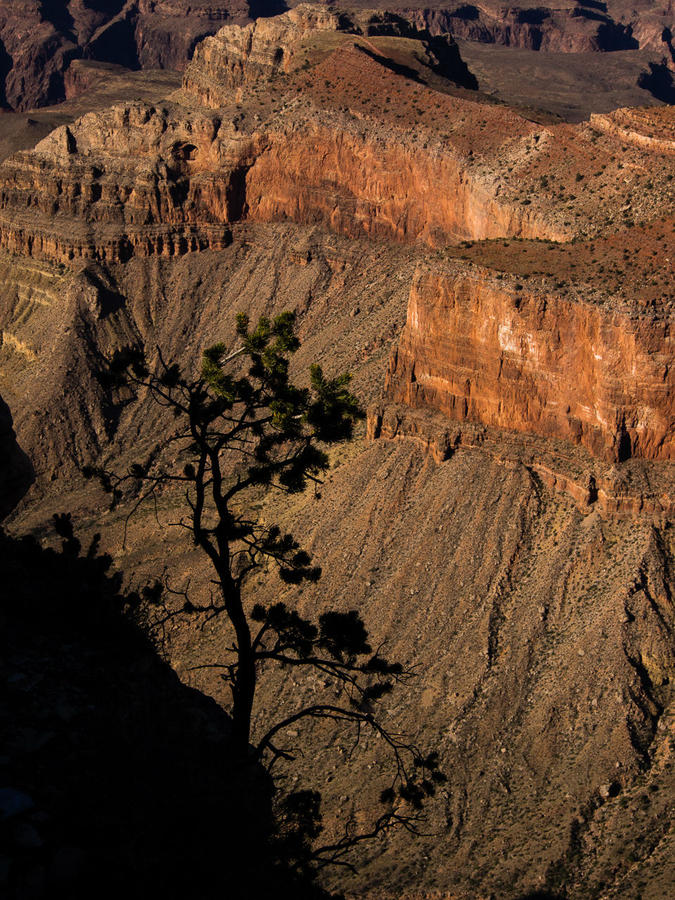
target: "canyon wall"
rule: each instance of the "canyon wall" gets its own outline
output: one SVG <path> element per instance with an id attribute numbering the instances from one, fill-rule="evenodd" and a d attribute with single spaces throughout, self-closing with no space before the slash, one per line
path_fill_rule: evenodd
<path id="1" fill-rule="evenodd" d="M 448 33 L 465 40 L 546 52 L 574 53 L 636 49 L 639 43 L 634 36 L 632 23 L 615 22 L 604 3 L 602 10 L 581 5 L 555 8 L 544 5 L 537 7 L 506 7 L 488 3 L 461 4 L 453 8 L 434 8 L 406 10 L 405 14 L 429 28 L 432 33 Z"/>
<path id="2" fill-rule="evenodd" d="M 61 0 L 57 2 L 41 2 L 37 0 L 0 0 L 0 107 L 23 110 L 60 101 L 65 97 L 64 76 L 72 59 L 86 58 L 132 67 L 184 69 L 197 41 L 221 28 L 225 20 L 245 21 L 249 13 L 248 4 L 242 0 L 109 0 Z"/>
<path id="3" fill-rule="evenodd" d="M 186 73 L 182 91 L 158 105 L 135 102 L 88 115 L 53 132 L 31 151 L 17 153 L 0 165 L 0 247 L 17 256 L 77 268 L 81 261 L 112 264 L 225 250 L 241 224 L 315 226 L 339 235 L 410 247 L 421 264 L 411 289 L 408 322 L 390 366 L 386 397 L 396 404 L 439 410 L 452 418 L 572 441 L 607 459 L 675 459 L 672 346 L 666 293 L 643 304 L 623 289 L 611 297 L 605 284 L 593 284 L 570 263 L 571 295 L 546 268 L 554 243 L 639 225 L 673 210 L 669 173 L 651 136 L 672 129 L 668 110 L 628 118 L 648 142 L 624 141 L 623 113 L 583 126 L 540 125 L 496 104 L 484 104 L 428 87 L 399 61 L 384 56 L 385 49 L 416 59 L 428 43 L 395 36 L 394 43 L 354 32 L 372 27 L 373 15 L 350 19 L 319 7 L 301 6 L 276 20 L 226 28 L 205 42 Z M 460 241 L 547 240 L 551 247 L 535 246 L 539 279 L 518 285 L 518 278 L 443 260 L 449 250 L 461 256 Z M 308 37 L 319 41 L 320 57 L 302 57 Z M 625 211 L 617 226 L 603 202 L 611 189 L 611 206 Z M 365 83 L 378 95 L 362 105 L 358 92 Z M 241 85 L 246 85 L 248 108 L 238 101 Z"/>
<path id="4" fill-rule="evenodd" d="M 225 22 L 245 23 L 259 16 L 270 16 L 279 12 L 279 4 L 241 0 L 62 0 L 55 3 L 35 0 L 0 0 L 0 106 L 23 110 L 60 101 L 65 96 L 64 76 L 73 59 L 85 58 L 136 68 L 167 68 L 183 70 L 201 39 L 218 31 Z M 491 2 L 408 8 L 376 3 L 368 5 L 381 9 L 356 10 L 348 4 L 333 17 L 348 18 L 365 33 L 405 34 L 408 29 L 424 29 L 433 37 L 452 35 L 466 40 L 541 51 L 581 53 L 639 48 L 665 54 L 664 30 L 673 28 L 675 20 L 671 1 L 636 7 L 620 0 L 605 4 L 581 3 L 558 7 L 504 7 Z M 252 53 L 242 32 L 241 56 Z M 271 64 L 283 68 L 289 63 L 282 55 Z M 251 62 L 256 62 L 257 53 L 254 49 Z M 321 16 L 331 16 L 325 8 Z M 259 58 L 266 67 L 269 61 Z"/>
<path id="5" fill-rule="evenodd" d="M 63 126 L 44 139 L 33 151 L 16 154 L 3 165 L 0 205 L 4 213 L 0 233 L 0 246 L 21 254 L 39 256 L 63 262 L 83 257 L 111 261 L 128 259 L 133 255 L 180 255 L 189 251 L 226 246 L 230 239 L 227 223 L 239 217 L 241 204 L 235 172 L 254 154 L 254 141 L 222 126 L 215 116 L 194 116 L 188 122 L 171 110 L 138 104 L 115 108 L 108 114 L 88 114 L 71 127 Z M 113 141 L 117 150 L 109 151 Z"/>
<path id="6" fill-rule="evenodd" d="M 537 207 L 499 201 L 492 185 L 482 184 L 471 172 L 465 160 L 453 153 L 425 152 L 416 147 L 369 139 L 358 132 L 307 126 L 278 137 L 273 135 L 246 177 L 246 199 L 249 219 L 264 221 L 292 220 L 304 224 L 323 223 L 335 231 L 352 236 L 365 235 L 408 242 L 421 241 L 430 246 L 440 246 L 466 239 L 478 240 L 502 237 L 543 238 L 562 241 L 571 237 L 572 231 L 548 220 Z"/>
<path id="7" fill-rule="evenodd" d="M 171 255 L 227 245 L 230 223 L 244 219 L 265 222 L 291 220 L 299 224 L 322 224 L 349 237 L 362 235 L 441 246 L 461 240 L 506 237 L 568 239 L 573 233 L 533 203 L 526 206 L 497 197 L 498 184 L 473 172 L 469 161 L 450 146 L 444 151 L 381 137 L 348 118 L 321 124 L 321 114 L 292 116 L 249 131 L 215 113 L 184 113 L 172 107 L 131 104 L 104 114 L 90 113 L 70 126 L 61 126 L 29 152 L 17 153 L 0 166 L 0 248 L 63 262 L 83 257 L 104 260 L 124 260 L 133 255 Z"/>
<path id="8" fill-rule="evenodd" d="M 392 353 L 386 385 L 387 398 L 411 407 L 436 409 L 455 420 L 476 422 L 568 440 L 588 448 L 592 453 L 617 462 L 633 456 L 651 459 L 675 460 L 675 376 L 672 365 L 675 347 L 669 320 L 617 310 L 607 310 L 590 303 L 569 300 L 544 289 L 538 290 L 497 279 L 485 270 L 420 267 L 411 288 L 407 320 L 398 348 Z"/>

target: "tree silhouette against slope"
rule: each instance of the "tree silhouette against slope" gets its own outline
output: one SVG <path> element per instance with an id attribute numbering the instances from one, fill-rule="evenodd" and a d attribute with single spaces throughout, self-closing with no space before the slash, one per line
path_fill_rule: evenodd
<path id="1" fill-rule="evenodd" d="M 253 329 L 243 313 L 237 317 L 238 348 L 232 349 L 221 343 L 204 350 L 199 378 L 188 378 L 177 365 L 165 362 L 160 352 L 153 372 L 138 347 L 116 352 L 101 376 L 114 393 L 132 388 L 135 396 L 145 393 L 172 413 L 177 425 L 160 440 L 162 449 L 172 448 L 177 463 L 165 464 L 160 452 L 147 464 L 134 463 L 126 474 L 90 469 L 117 498 L 131 481 L 141 489 L 133 509 L 168 485 L 182 487 L 186 513 L 177 523 L 208 558 L 215 573 L 216 591 L 208 605 L 195 605 L 186 593 L 178 615 L 223 619 L 233 636 L 226 661 L 216 664 L 231 692 L 232 754 L 240 765 L 263 762 L 270 771 L 279 759 L 293 760 L 294 752 L 284 746 L 284 731 L 312 719 L 331 720 L 356 729 L 356 742 L 365 728 L 380 736 L 392 757 L 391 783 L 381 794 L 382 808 L 361 831 L 350 820 L 341 838 L 320 847 L 314 845 L 321 831 L 320 794 L 315 791 L 296 791 L 279 802 L 280 820 L 293 840 L 302 834 L 303 848 L 294 847 L 292 855 L 309 866 L 340 862 L 352 847 L 399 825 L 415 833 L 424 799 L 435 794 L 436 784 L 445 780 L 437 765 L 437 753 L 423 754 L 413 743 L 383 726 L 375 711 L 379 700 L 412 674 L 370 647 L 366 627 L 357 611 L 322 613 L 314 624 L 280 601 L 269 606 L 246 601 L 245 590 L 251 576 L 272 561 L 284 583 L 317 582 L 322 572 L 292 534 L 284 533 L 277 524 L 262 523 L 252 514 L 252 499 L 273 488 L 283 495 L 302 491 L 329 467 L 326 446 L 351 439 L 355 422 L 364 415 L 349 388 L 350 375 L 327 379 L 318 365 L 310 367 L 310 387 L 298 387 L 289 378 L 289 358 L 299 347 L 294 314 L 286 311 L 272 320 L 261 318 Z M 261 735 L 251 731 L 260 669 L 271 664 L 322 674 L 331 692 L 330 701 L 305 704 L 279 721 L 270 721 Z"/>
<path id="2" fill-rule="evenodd" d="M 296 864 L 297 854 L 306 840 L 303 820 L 281 822 L 275 807 L 273 781 L 261 765 L 250 764 L 243 771 L 230 762 L 229 718 L 213 699 L 181 683 L 136 619 L 143 606 L 142 592 L 122 591 L 123 575 L 112 570 L 112 557 L 99 552 L 99 534 L 83 546 L 74 531 L 71 514 L 59 514 L 52 520 L 61 546 L 43 546 L 33 536 L 19 538 L 0 531 L 0 619 L 0 655 L 4 689 L 0 693 L 0 732 L 3 736 L 2 787 L 0 834 L 3 850 L 2 900 L 66 897 L 70 900 L 112 900 L 160 897 L 164 900 L 248 900 L 252 897 L 292 897 L 296 900 L 337 900 Z"/>

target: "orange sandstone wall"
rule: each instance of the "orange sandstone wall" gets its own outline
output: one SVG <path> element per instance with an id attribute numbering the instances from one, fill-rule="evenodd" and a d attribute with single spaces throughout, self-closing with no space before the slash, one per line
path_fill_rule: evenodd
<path id="1" fill-rule="evenodd" d="M 270 134 L 267 146 L 257 158 L 247 177 L 246 198 L 249 218 L 267 222 L 289 220 L 302 224 L 321 223 L 345 235 L 356 237 L 365 235 L 403 241 L 421 241 L 432 246 L 441 246 L 458 240 L 512 237 L 568 240 L 573 234 L 547 221 L 531 207 L 497 201 L 494 193 L 469 174 L 462 160 L 453 154 L 390 143 L 338 129 L 305 127 L 286 134 Z"/>
<path id="2" fill-rule="evenodd" d="M 675 344 L 668 321 L 613 310 L 544 293 L 525 291 L 501 283 L 484 271 L 438 270 L 419 269 L 410 294 L 407 322 L 399 344 L 390 361 L 386 390 L 389 399 L 412 407 L 437 409 L 452 418 L 570 440 L 605 458 L 616 461 L 632 456 L 653 459 L 675 459 L 675 379 L 672 366 Z"/>

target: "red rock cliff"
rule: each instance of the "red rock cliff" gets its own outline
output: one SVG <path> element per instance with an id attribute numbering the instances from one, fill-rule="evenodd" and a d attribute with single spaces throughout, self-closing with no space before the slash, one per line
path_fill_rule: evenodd
<path id="1" fill-rule="evenodd" d="M 264 221 L 292 220 L 301 223 L 324 223 L 332 229 L 351 236 L 367 235 L 405 241 L 422 241 L 434 247 L 466 239 L 482 239 L 508 236 L 560 240 L 571 238 L 571 231 L 548 220 L 536 207 L 501 202 L 495 194 L 493 185 L 483 184 L 471 171 L 465 160 L 453 152 L 425 152 L 419 147 L 378 139 L 355 128 L 349 130 L 305 125 L 283 135 L 273 134 L 247 176 L 248 218 Z"/>
<path id="2" fill-rule="evenodd" d="M 390 361 L 386 390 L 388 399 L 414 407 L 432 407 L 453 418 L 570 440 L 605 458 L 620 460 L 632 456 L 654 459 L 675 459 L 675 376 L 672 365 L 675 343 L 668 320 L 615 310 L 559 297 L 545 290 L 522 290 L 480 269 L 422 267 L 418 270 L 410 294 L 407 322 L 398 347 Z"/>

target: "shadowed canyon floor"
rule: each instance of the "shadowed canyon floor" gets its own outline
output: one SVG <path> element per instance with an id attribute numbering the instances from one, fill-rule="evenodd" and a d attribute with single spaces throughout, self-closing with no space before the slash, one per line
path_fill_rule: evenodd
<path id="1" fill-rule="evenodd" d="M 538 91 L 506 94 L 518 109 L 486 96 L 479 60 L 523 53 L 575 58 L 608 22 L 558 11 L 540 35 L 548 50 L 532 48 L 534 22 L 523 19 L 499 30 L 501 47 L 457 45 L 430 12 L 395 17 L 301 5 L 279 18 L 226 28 L 197 45 L 179 86 L 171 73 L 123 72 L 81 63 L 82 92 L 61 106 L 29 114 L 8 113 L 0 167 L 0 393 L 12 411 L 18 442 L 35 469 L 35 483 L 8 519 L 8 529 L 50 543 L 49 516 L 71 509 L 85 536 L 102 531 L 102 544 L 133 586 L 171 566 L 171 583 L 208 597 L 208 574 L 197 552 L 170 526 L 181 505 L 169 488 L 126 523 L 134 492 L 114 509 L 100 488 L 78 474 L 85 463 L 125 465 L 154 457 L 165 414 L 147 401 L 127 405 L 96 377 L 103 357 L 132 342 L 193 369 L 207 343 L 235 341 L 233 313 L 266 314 L 295 309 L 302 345 L 292 365 L 299 378 L 316 359 L 331 375 L 348 369 L 369 417 L 355 443 L 335 450 L 326 484 L 285 503 L 282 520 L 305 540 L 325 574 L 316 586 L 289 589 L 270 570 L 258 582 L 250 602 L 283 599 L 313 617 L 327 604 L 358 610 L 387 653 L 416 668 L 419 677 L 386 701 L 387 722 L 438 750 L 449 779 L 419 840 L 394 832 L 360 855 L 356 873 L 339 872 L 325 883 L 356 898 L 519 898 L 534 890 L 568 898 L 664 898 L 675 875 L 673 768 L 675 430 L 672 333 L 675 238 L 675 106 L 617 109 L 606 100 L 565 114 L 578 123 L 557 121 L 566 99 L 537 104 Z M 288 777 L 323 791 L 328 826 L 371 807 L 380 789 L 378 741 L 366 740 L 354 755 L 341 733 L 316 725 Z M 217 663 L 228 638 L 215 623 L 176 623 L 165 629 L 162 650 L 183 682 L 227 705 L 225 686 L 204 664 Z M 290 678 L 262 682 L 261 709 L 293 710 L 301 688 Z M 665 11 L 650 9 L 634 32 L 641 46 L 660 46 Z M 497 39 L 496 10 L 482 5 L 461 36 Z M 279 516 L 274 498 L 259 497 L 260 518 Z M 624 26 L 611 32 L 619 42 L 633 39 Z"/>

